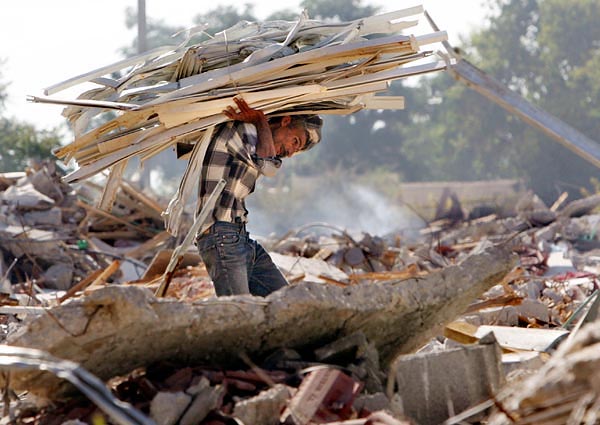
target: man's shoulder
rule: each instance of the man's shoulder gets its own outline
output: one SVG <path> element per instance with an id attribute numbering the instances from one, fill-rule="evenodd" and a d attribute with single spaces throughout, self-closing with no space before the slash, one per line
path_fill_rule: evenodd
<path id="1" fill-rule="evenodd" d="M 242 136 L 243 135 L 257 135 L 256 127 L 252 124 L 238 121 L 229 121 L 218 125 L 215 132 L 215 136 L 219 137 L 228 138 L 234 137 L 236 135 Z"/>

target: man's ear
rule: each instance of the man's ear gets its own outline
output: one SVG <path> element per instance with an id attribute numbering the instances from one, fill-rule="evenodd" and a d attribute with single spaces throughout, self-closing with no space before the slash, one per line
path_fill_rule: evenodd
<path id="1" fill-rule="evenodd" d="M 288 115 L 281 117 L 281 123 L 280 121 L 281 127 L 286 127 L 290 125 L 292 120 L 291 121 L 291 117 Z"/>

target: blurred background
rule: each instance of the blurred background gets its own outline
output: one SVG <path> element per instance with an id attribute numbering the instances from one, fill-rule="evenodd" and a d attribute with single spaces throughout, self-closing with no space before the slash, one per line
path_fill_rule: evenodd
<path id="1" fill-rule="evenodd" d="M 213 5 L 193 0 L 118 0 L 60 0 L 49 2 L 25 0 L 4 3 L 0 27 L 0 172 L 22 171 L 31 160 L 50 158 L 53 147 L 70 142 L 73 136 L 61 115 L 62 106 L 26 103 L 26 95 L 42 95 L 43 88 L 142 51 L 173 42 L 171 36 L 183 29 L 207 22 L 209 35 L 243 20 L 294 20 L 304 8 L 312 19 L 347 21 L 383 12 L 422 4 L 463 57 L 538 106 L 595 140 L 600 132 L 600 72 L 600 3 L 596 0 L 477 0 L 404 2 L 347 0 L 257 1 L 243 4 L 223 2 Z M 317 148 L 286 161 L 282 171 L 275 179 L 262 179 L 256 192 L 249 198 L 250 231 L 257 234 L 284 233 L 287 229 L 315 221 L 332 223 L 340 227 L 378 234 L 418 228 L 431 219 L 446 189 L 451 188 L 464 205 L 502 208 L 514 201 L 514 195 L 529 189 L 550 206 L 564 191 L 573 199 L 600 191 L 597 168 L 443 72 L 393 83 L 390 93 L 407 99 L 404 111 L 364 111 L 348 116 L 325 116 L 323 143 Z M 166 200 L 175 192 L 186 164 L 167 151 L 169 157 L 151 159 L 140 169 L 134 166 L 128 176 L 140 188 Z"/>

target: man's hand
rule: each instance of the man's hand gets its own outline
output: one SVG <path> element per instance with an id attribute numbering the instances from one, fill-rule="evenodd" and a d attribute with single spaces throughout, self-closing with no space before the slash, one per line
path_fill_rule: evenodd
<path id="1" fill-rule="evenodd" d="M 257 124 L 266 123 L 266 116 L 262 111 L 251 108 L 243 98 L 239 97 L 232 98 L 240 110 L 237 112 L 232 106 L 228 106 L 223 112 L 227 117 L 233 120 L 245 122 L 246 123 Z"/>
<path id="2" fill-rule="evenodd" d="M 251 108 L 243 98 L 239 97 L 233 99 L 240 111 L 236 112 L 234 108 L 230 106 L 222 112 L 230 119 L 255 125 L 258 133 L 258 142 L 256 148 L 256 154 L 260 157 L 264 158 L 269 157 L 273 157 L 277 155 L 274 144 L 272 133 L 267 120 L 266 116 L 262 111 Z"/>

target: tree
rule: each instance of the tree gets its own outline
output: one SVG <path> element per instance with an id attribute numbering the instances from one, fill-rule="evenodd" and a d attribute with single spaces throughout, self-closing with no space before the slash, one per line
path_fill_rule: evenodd
<path id="1" fill-rule="evenodd" d="M 26 167 L 29 161 L 33 159 L 39 160 L 52 158 L 51 150 L 60 144 L 60 139 L 56 131 L 39 131 L 31 124 L 6 118 L 0 115 L 0 172 L 13 171 L 19 171 Z M 0 112 L 4 111 L 4 103 L 7 96 L 6 88 L 8 83 L 2 83 L 2 74 L 0 68 Z M 4 62 L 0 61 L 0 65 Z"/>
<path id="2" fill-rule="evenodd" d="M 2 82 L 3 78 L 2 73 L 0 68 L 0 112 L 3 112 L 5 106 L 5 102 L 7 97 L 7 84 Z M 6 62 L 0 58 L 0 67 Z"/>
<path id="3" fill-rule="evenodd" d="M 563 147 L 460 83 L 456 83 L 445 73 L 432 78 L 422 79 L 418 87 L 417 104 L 410 106 L 411 123 L 408 127 L 396 125 L 398 137 L 402 138 L 402 154 L 408 160 L 406 177 L 412 180 L 457 179 L 522 178 L 548 202 L 565 190 L 576 196 L 580 188 L 590 184 L 590 177 L 597 175 L 597 169 Z M 490 6 L 499 12 L 490 17 L 489 25 L 472 34 L 462 49 L 470 60 L 491 75 L 536 104 L 592 137 L 599 133 L 597 96 L 600 78 L 594 70 L 599 62 L 598 46 L 600 39 L 596 22 L 600 17 L 598 3 L 591 0 L 576 0 L 567 3 L 554 0 L 490 0 Z"/>
<path id="4" fill-rule="evenodd" d="M 303 8 L 308 10 L 309 15 L 313 18 L 323 20 L 350 21 L 373 15 L 380 9 L 376 6 L 368 5 L 363 5 L 361 0 L 304 0 L 300 3 Z"/>
<path id="5" fill-rule="evenodd" d="M 41 160 L 53 158 L 52 149 L 60 145 L 60 139 L 56 131 L 39 131 L 31 124 L 17 121 L 5 118 L 0 118 L 0 171 L 19 171 L 24 169 L 28 165 L 31 160 Z"/>
<path id="6" fill-rule="evenodd" d="M 241 21 L 255 21 L 257 20 L 253 10 L 254 6 L 250 3 L 245 3 L 244 8 L 240 13 L 237 8 L 231 5 L 220 5 L 205 14 L 197 14 L 193 21 L 197 24 L 208 24 L 207 33 L 212 34 L 221 31 L 230 27 Z"/>

